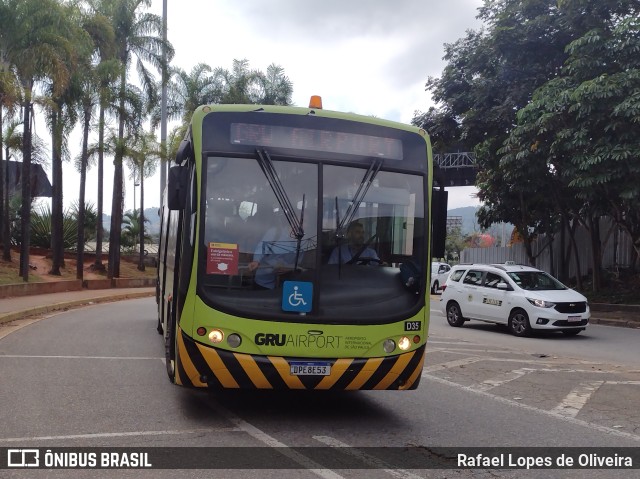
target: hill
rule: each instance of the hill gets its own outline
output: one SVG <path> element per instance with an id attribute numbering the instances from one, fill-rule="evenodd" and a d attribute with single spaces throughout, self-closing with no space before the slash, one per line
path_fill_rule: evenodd
<path id="1" fill-rule="evenodd" d="M 159 235 L 160 229 L 160 217 L 158 213 L 159 207 L 144 208 L 144 215 L 146 223 L 146 229 L 147 233 L 151 236 Z M 106 231 L 110 231 L 111 216 L 109 215 L 103 214 L 103 227 Z"/>
<path id="2" fill-rule="evenodd" d="M 470 207 L 463 207 L 459 208 L 451 209 L 447 211 L 447 217 L 462 217 L 462 234 L 467 235 L 480 230 L 476 217 L 476 212 L 479 207 L 468 206 Z"/>

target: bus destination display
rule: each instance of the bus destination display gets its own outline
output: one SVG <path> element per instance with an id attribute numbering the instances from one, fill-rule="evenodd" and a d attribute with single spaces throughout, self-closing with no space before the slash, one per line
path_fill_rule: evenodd
<path id="1" fill-rule="evenodd" d="M 237 145 L 248 145 L 266 147 L 287 148 L 311 151 L 355 155 L 398 160 L 402 160 L 403 156 L 402 141 L 398 139 L 343 132 L 261 124 L 231 123 L 231 143 Z"/>

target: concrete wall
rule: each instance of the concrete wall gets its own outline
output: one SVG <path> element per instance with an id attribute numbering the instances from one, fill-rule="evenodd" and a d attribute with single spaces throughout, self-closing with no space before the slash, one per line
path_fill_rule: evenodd
<path id="1" fill-rule="evenodd" d="M 145 287 L 152 287 L 156 285 L 156 278 L 115 278 L 112 280 L 107 279 L 93 280 L 68 280 L 48 282 L 18 283 L 18 284 L 0 285 L 0 298 L 24 296 L 39 294 L 48 294 L 69 291 L 79 291 L 83 289 L 97 289 L 120 288 Z"/>

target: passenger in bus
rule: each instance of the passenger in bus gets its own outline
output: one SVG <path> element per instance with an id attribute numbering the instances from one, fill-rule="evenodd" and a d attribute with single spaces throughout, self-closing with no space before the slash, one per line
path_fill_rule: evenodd
<path id="1" fill-rule="evenodd" d="M 359 221 L 354 221 L 349 224 L 346 232 L 347 242 L 333 249 L 328 261 L 329 264 L 337 264 L 340 262 L 343 264 L 352 264 L 361 261 L 364 263 L 371 263 L 382 264 L 375 250 L 370 247 L 365 245 L 365 235 L 364 226 Z"/>
<path id="2" fill-rule="evenodd" d="M 265 233 L 255 249 L 253 261 L 249 263 L 249 270 L 255 271 L 254 282 L 259 288 L 272 289 L 277 287 L 283 275 L 293 271 L 296 265 L 296 254 L 297 256 L 297 265 L 301 262 L 303 255 L 302 251 L 297 252 L 297 240 L 292 237 L 291 229 L 282 212 L 276 212 L 273 218 L 272 225 Z"/>

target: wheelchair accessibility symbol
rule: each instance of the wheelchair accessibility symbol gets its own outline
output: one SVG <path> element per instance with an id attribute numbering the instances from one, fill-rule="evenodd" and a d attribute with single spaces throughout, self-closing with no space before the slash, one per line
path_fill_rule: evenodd
<path id="1" fill-rule="evenodd" d="M 306 313 L 312 311 L 313 284 L 311 282 L 285 281 L 283 285 L 282 304 L 283 311 L 300 312 Z"/>

